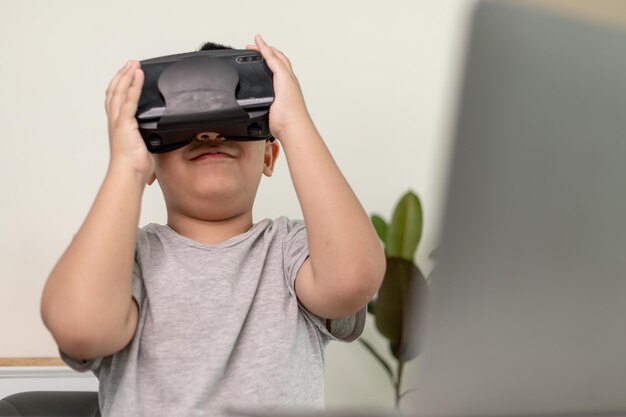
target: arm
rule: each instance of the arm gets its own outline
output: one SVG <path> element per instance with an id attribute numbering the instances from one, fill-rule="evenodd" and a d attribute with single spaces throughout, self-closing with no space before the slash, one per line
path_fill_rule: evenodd
<path id="1" fill-rule="evenodd" d="M 299 299 L 308 310 L 324 318 L 338 318 L 358 311 L 374 296 L 382 281 L 385 267 L 384 252 L 371 221 L 336 164 L 309 115 L 296 77 L 287 58 L 279 51 L 269 46 L 257 35 L 254 48 L 261 52 L 274 75 L 275 100 L 270 110 L 270 129 L 283 147 L 294 186 L 302 209 L 308 235 L 309 257 L 298 273 L 296 280 L 296 292 Z"/>
<path id="2" fill-rule="evenodd" d="M 112 80 L 107 90 L 106 103 L 111 153 L 110 164 L 104 181 L 84 222 L 67 249 L 51 272 L 44 289 L 41 302 L 41 312 L 44 323 L 50 331 L 62 351 L 78 359 L 90 359 L 108 355 L 120 350 L 131 340 L 137 324 L 138 309 L 132 298 L 132 283 L 137 227 L 139 221 L 141 198 L 146 182 L 151 182 L 154 163 L 138 131 L 134 116 L 143 81 L 143 74 L 137 62 L 129 62 Z"/>

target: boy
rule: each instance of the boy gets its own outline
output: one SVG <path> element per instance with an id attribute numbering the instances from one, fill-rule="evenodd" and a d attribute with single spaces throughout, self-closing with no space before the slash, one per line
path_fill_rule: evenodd
<path id="1" fill-rule="evenodd" d="M 181 149 L 151 156 L 138 132 L 135 114 L 144 76 L 137 62 L 130 62 L 114 76 L 105 95 L 111 154 L 107 174 L 87 218 L 49 276 L 42 298 L 42 317 L 68 363 L 78 370 L 93 370 L 100 380 L 100 406 L 103 416 L 222 416 L 227 408 L 323 407 L 323 350 L 328 339 L 355 340 L 363 330 L 364 307 L 378 289 L 384 273 L 384 254 L 370 221 L 333 160 L 307 111 L 301 91 L 288 59 L 259 36 L 246 48 L 259 50 L 273 73 L 275 100 L 270 109 L 270 130 L 283 147 L 304 217 L 304 223 L 281 218 L 252 224 L 252 207 L 261 175 L 271 176 L 279 149 L 276 142 L 251 141 L 245 142 L 225 141 L 217 132 L 208 132 Z M 146 183 L 150 184 L 157 178 L 167 206 L 167 226 L 150 225 L 138 230 L 141 197 Z"/>

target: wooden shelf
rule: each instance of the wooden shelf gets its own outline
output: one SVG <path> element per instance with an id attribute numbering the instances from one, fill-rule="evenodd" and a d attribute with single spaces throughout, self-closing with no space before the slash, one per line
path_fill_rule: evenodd
<path id="1" fill-rule="evenodd" d="M 0 366 L 63 366 L 64 364 L 62 360 L 58 357 L 5 357 L 0 359 Z"/>

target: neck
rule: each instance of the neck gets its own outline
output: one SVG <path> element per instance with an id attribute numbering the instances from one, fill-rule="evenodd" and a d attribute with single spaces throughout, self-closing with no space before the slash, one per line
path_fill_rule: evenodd
<path id="1" fill-rule="evenodd" d="M 238 235 L 244 233 L 250 229 L 252 225 L 252 212 L 250 211 L 228 218 L 220 219 L 203 219 L 191 217 L 178 213 L 168 213 L 168 226 L 179 234 L 186 237 L 202 243 L 219 243 Z"/>

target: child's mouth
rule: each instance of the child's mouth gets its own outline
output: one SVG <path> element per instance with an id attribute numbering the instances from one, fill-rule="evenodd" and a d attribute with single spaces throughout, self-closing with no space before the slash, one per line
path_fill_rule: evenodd
<path id="1" fill-rule="evenodd" d="M 192 161 L 206 160 L 211 159 L 225 159 L 223 158 L 229 159 L 233 158 L 232 156 L 226 153 L 218 151 L 207 151 L 209 152 L 204 152 L 196 157 L 192 158 Z"/>

